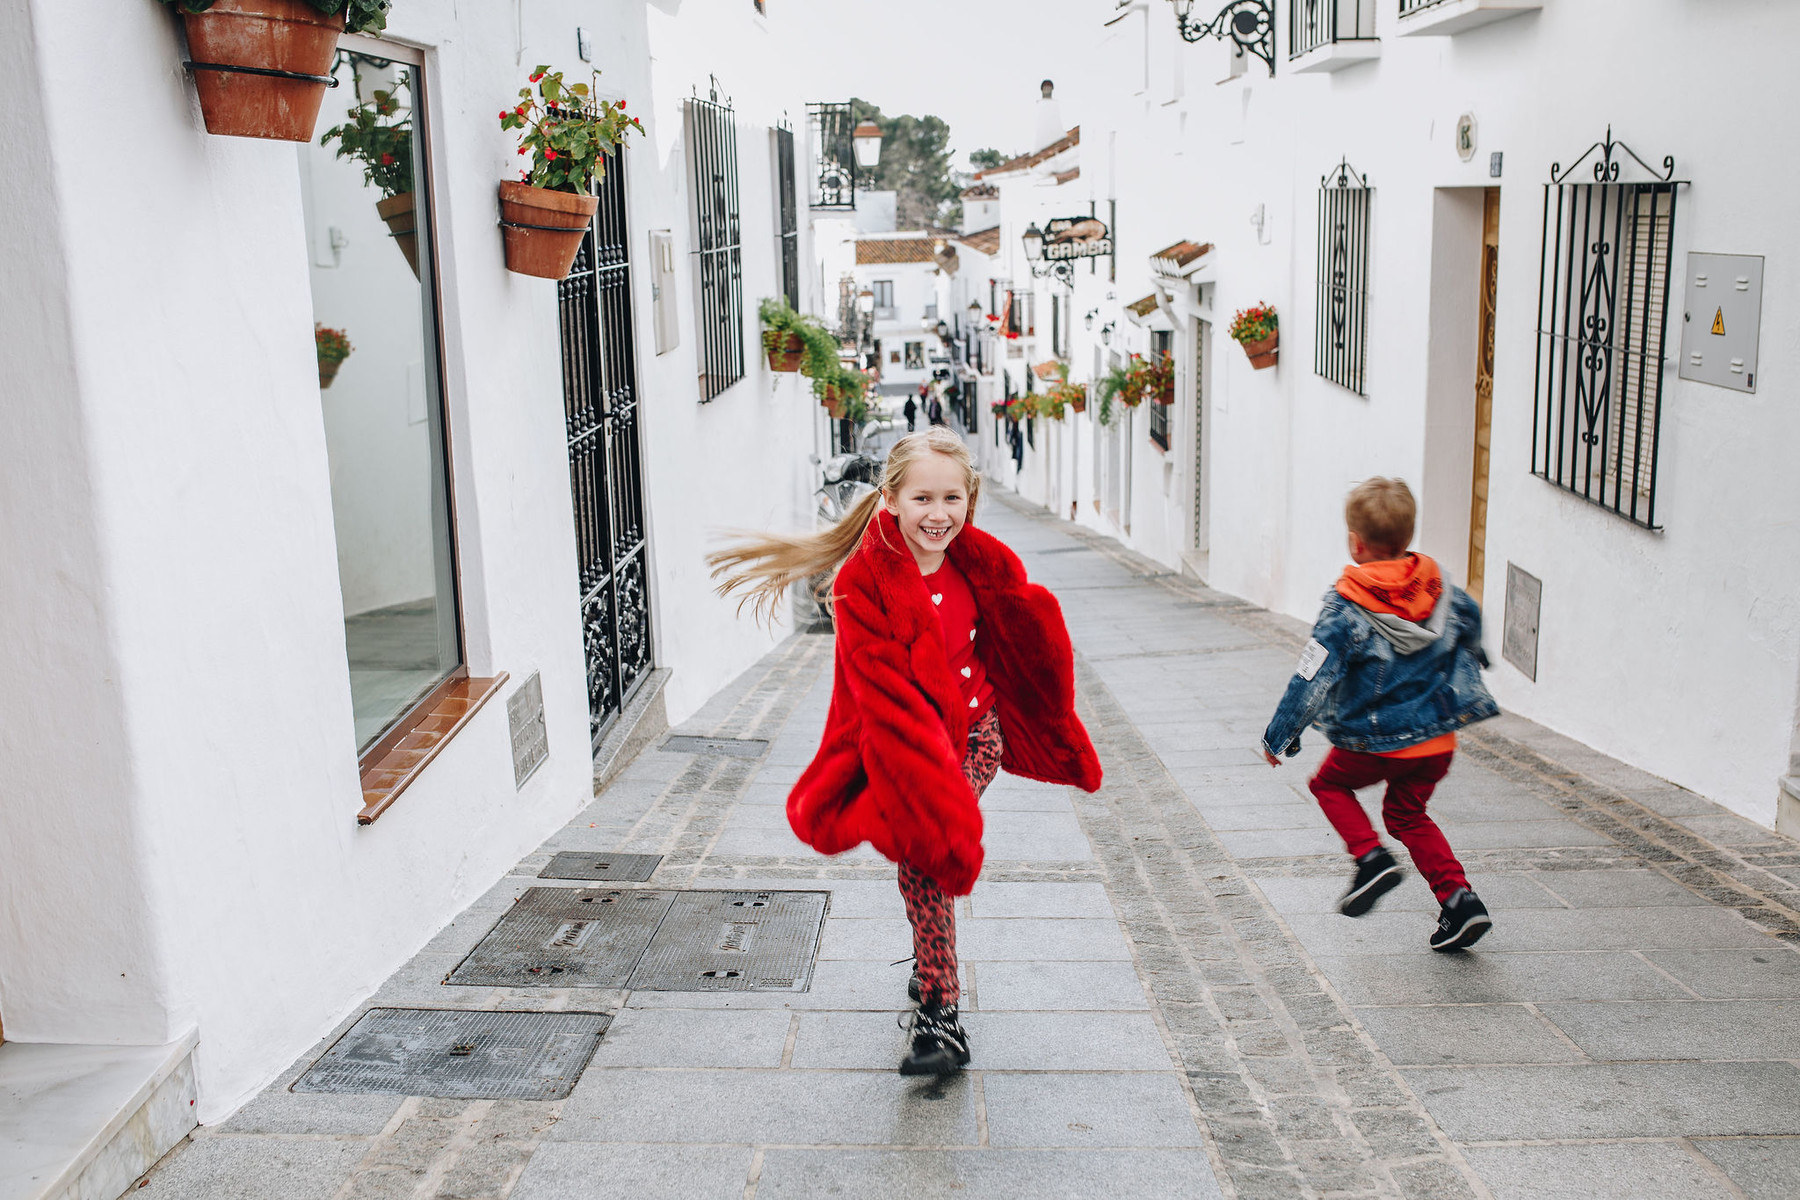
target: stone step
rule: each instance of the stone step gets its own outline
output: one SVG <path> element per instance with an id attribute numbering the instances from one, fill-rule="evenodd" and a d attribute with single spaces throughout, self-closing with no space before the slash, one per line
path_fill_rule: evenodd
<path id="1" fill-rule="evenodd" d="M 197 1039 L 193 1033 L 162 1046 L 120 1046 L 8 1042 L 0 1045 L 0 1200 L 114 1200 L 195 1126 L 192 1053 Z"/>

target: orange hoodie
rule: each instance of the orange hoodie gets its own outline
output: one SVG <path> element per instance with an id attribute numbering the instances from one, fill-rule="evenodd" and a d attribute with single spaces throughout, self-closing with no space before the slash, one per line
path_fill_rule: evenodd
<path id="1" fill-rule="evenodd" d="M 1393 614 L 1411 622 L 1422 623 L 1430 618 L 1444 590 L 1443 574 L 1434 559 L 1415 553 L 1407 553 L 1402 558 L 1347 565 L 1335 588 L 1339 595 L 1367 610 Z M 1426 757 L 1455 751 L 1456 737 L 1454 732 L 1380 756 L 1402 758 Z"/>

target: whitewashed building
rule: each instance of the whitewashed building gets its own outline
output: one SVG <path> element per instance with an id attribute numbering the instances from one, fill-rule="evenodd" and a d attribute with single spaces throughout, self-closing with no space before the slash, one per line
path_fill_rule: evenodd
<path id="1" fill-rule="evenodd" d="M 0 14 L 10 135 L 0 141 L 7 191 L 0 412 L 0 620 L 11 687 L 0 709 L 0 1069 L 18 1046 L 69 1047 L 69 1072 L 108 1045 L 162 1106 L 153 1153 L 192 1122 L 220 1120 L 344 1016 L 466 904 L 592 798 L 596 754 L 686 715 L 769 647 L 771 637 L 712 596 L 703 556 L 719 526 L 796 527 L 810 516 L 811 451 L 827 445 L 826 419 L 797 376 L 771 377 L 757 343 L 756 300 L 780 293 L 825 314 L 805 216 L 805 103 L 780 16 L 757 5 L 480 5 L 398 0 L 382 41 L 347 37 L 311 144 L 210 136 L 201 124 L 176 17 L 162 4 L 30 0 Z M 563 285 L 506 271 L 495 189 L 521 162 L 496 118 L 540 62 L 584 79 L 590 63 L 646 129 L 610 175 L 590 251 Z M 317 139 L 378 87 L 398 95 L 411 131 L 413 231 L 402 238 L 356 164 Z M 345 332 L 353 349 L 326 388 L 310 350 L 315 323 Z M 109 103 L 79 103 L 102 78 Z"/>
<path id="2" fill-rule="evenodd" d="M 1080 318 L 1069 360 L 1078 378 L 1100 374 L 1115 352 L 1166 347 L 1176 356 L 1176 403 L 1162 414 L 1145 405 L 1080 449 L 1081 420 L 1017 475 L 1021 491 L 1067 515 L 1070 486 L 1078 514 L 1172 567 L 1284 613 L 1309 619 L 1342 561 L 1341 497 L 1356 480 L 1379 473 L 1407 478 L 1422 501 L 1418 545 L 1485 602 L 1492 686 L 1503 705 L 1766 823 L 1800 830 L 1800 524 L 1800 480 L 1788 466 L 1800 423 L 1792 392 L 1800 358 L 1784 264 L 1800 261 L 1800 237 L 1787 211 L 1800 163 L 1776 151 L 1795 122 L 1795 87 L 1783 56 L 1800 32 L 1800 12 L 1775 6 L 1724 13 L 1670 0 L 1352 0 L 1234 5 L 1242 41 L 1204 36 L 1212 5 L 1125 0 L 1100 21 L 1092 66 L 1107 99 L 1081 114 L 1080 179 L 1056 211 L 1113 213 L 1117 279 L 1077 274 L 1065 290 Z M 1259 371 L 1225 334 L 1234 313 L 1263 301 L 1280 311 L 1279 365 Z M 1001 173 L 1003 254 L 1018 253 L 1021 222 L 1039 213 Z M 1647 87 L 1645 69 L 1677 65 L 1678 85 Z M 1052 191 L 1042 163 L 1026 191 Z"/>

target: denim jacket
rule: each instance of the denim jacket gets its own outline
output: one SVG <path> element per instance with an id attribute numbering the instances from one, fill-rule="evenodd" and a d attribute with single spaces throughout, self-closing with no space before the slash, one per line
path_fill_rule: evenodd
<path id="1" fill-rule="evenodd" d="M 1263 746 L 1270 754 L 1298 754 L 1302 729 L 1316 723 L 1332 745 L 1355 752 L 1384 753 L 1420 743 L 1500 713 L 1479 674 L 1489 664 L 1481 645 L 1481 608 L 1463 590 L 1448 585 L 1429 621 L 1421 626 L 1388 614 L 1373 613 L 1329 590 L 1305 652 L 1265 733 Z"/>

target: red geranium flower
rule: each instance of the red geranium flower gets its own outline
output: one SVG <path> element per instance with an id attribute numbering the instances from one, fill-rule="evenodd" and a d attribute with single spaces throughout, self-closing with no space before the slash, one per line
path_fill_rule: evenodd
<path id="1" fill-rule="evenodd" d="M 381 165 L 390 165 L 395 161 L 393 154 L 384 153 L 380 159 Z"/>
<path id="2" fill-rule="evenodd" d="M 546 156 L 548 160 L 554 160 L 558 157 L 557 152 L 553 149 L 546 149 Z"/>

